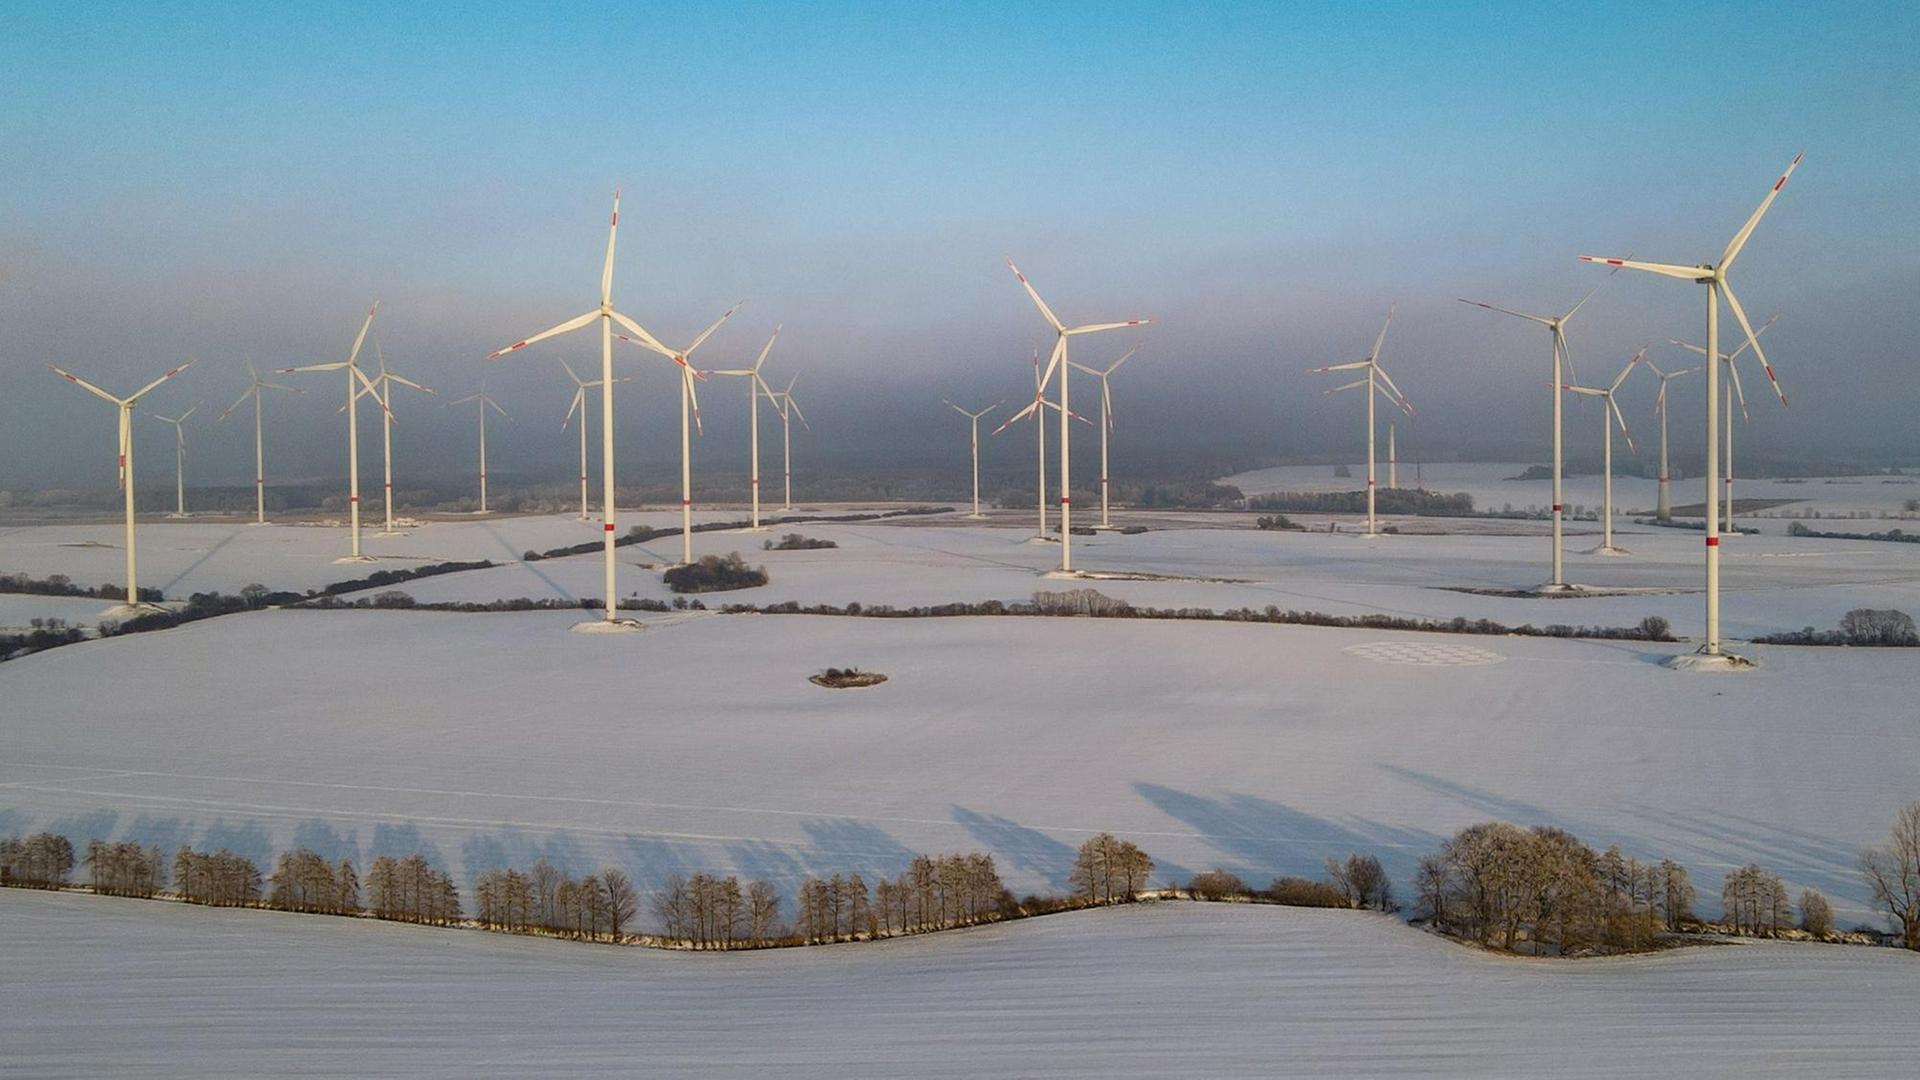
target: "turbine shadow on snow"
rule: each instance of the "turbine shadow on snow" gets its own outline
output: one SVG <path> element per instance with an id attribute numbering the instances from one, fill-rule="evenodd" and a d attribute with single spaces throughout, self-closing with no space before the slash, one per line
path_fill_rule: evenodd
<path id="1" fill-rule="evenodd" d="M 173 578 L 160 586 L 162 593 L 170 595 L 195 571 L 213 557 L 239 534 L 243 526 L 230 527 L 227 535 L 203 553 Z"/>
<path id="2" fill-rule="evenodd" d="M 515 550 L 505 537 L 501 535 L 492 523 L 482 523 L 483 530 L 495 540 L 506 554 L 509 562 L 518 564 L 520 568 L 536 577 L 547 586 L 557 598 L 576 603 L 579 598 L 561 585 L 536 563 L 525 562 L 520 559 L 523 552 Z"/>

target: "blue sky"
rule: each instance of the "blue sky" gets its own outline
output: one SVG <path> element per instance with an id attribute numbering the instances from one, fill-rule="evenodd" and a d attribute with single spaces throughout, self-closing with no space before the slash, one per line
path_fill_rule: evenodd
<path id="1" fill-rule="evenodd" d="M 229 399 L 241 355 L 290 364 L 339 352 L 369 299 L 382 297 L 384 343 L 428 380 L 461 391 L 479 379 L 478 355 L 591 305 L 609 189 L 626 188 L 617 301 L 666 339 L 688 337 L 734 300 L 750 303 L 713 345 L 715 363 L 751 353 L 776 321 L 788 326 L 777 360 L 806 371 L 828 424 L 911 437 L 927 418 L 905 407 L 949 393 L 1018 393 L 1022 358 L 1043 329 L 998 260 L 1011 253 L 1068 320 L 1158 315 L 1133 404 L 1189 431 L 1199 424 L 1286 452 L 1272 430 L 1345 431 L 1302 368 L 1363 351 L 1387 303 L 1401 304 L 1388 366 L 1428 413 L 1436 441 L 1465 444 L 1477 402 L 1514 399 L 1542 365 L 1532 336 L 1454 303 L 1457 294 L 1543 310 L 1569 305 L 1597 276 L 1572 260 L 1582 250 L 1687 262 L 1711 259 L 1796 150 L 1810 153 L 1739 270 L 1748 307 L 1787 313 L 1775 332 L 1782 377 L 1798 384 L 1796 411 L 1755 428 L 1760 444 L 1813 445 L 1858 408 L 1885 425 L 1912 408 L 1910 343 L 1893 316 L 1920 296 L 1920 87 L 1911 58 L 1920 23 L 1911 5 L 1148 5 L 646 5 L 307 6 L 288 14 L 239 5 L 46 6 L 10 13 L 0 169 L 0 483 L 51 482 L 94 433 L 38 365 L 50 360 L 123 384 L 181 354 L 204 357 L 192 395 Z M 1698 333 L 1700 297 L 1664 282 L 1614 280 L 1576 347 L 1610 369 L 1639 343 Z M 491 375 L 532 410 L 567 399 L 544 366 Z M 436 454 L 464 431 L 429 415 L 412 437 Z M 668 418 L 671 375 L 656 371 L 660 418 Z M 330 433 L 316 410 L 289 437 Z M 527 434 L 529 460 L 566 457 Z M 1273 397 L 1253 403 L 1244 379 L 1264 379 Z"/>

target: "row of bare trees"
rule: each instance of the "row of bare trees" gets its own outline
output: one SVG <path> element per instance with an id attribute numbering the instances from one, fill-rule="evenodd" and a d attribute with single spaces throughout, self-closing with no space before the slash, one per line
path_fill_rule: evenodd
<path id="1" fill-rule="evenodd" d="M 1779 877 L 1752 863 L 1726 874 L 1721 896 L 1725 922 L 1734 933 L 1754 936 L 1771 937 L 1793 926 L 1793 910 L 1786 887 Z"/>
<path id="2" fill-rule="evenodd" d="M 89 872 L 91 886 L 96 893 L 138 897 L 152 897 L 165 886 L 167 873 L 166 860 L 157 846 L 143 848 L 139 843 L 131 841 L 112 843 L 96 839 L 89 842 L 84 860 Z"/>
<path id="3" fill-rule="evenodd" d="M 249 858 L 224 849 L 213 852 L 196 852 L 184 846 L 173 855 L 172 868 L 175 895 L 185 902 L 221 906 L 256 906 L 261 901 L 263 880 L 260 870 Z"/>
<path id="4" fill-rule="evenodd" d="M 737 876 L 722 877 L 696 872 L 688 876 L 673 874 L 651 897 L 651 908 L 665 938 L 700 949 L 760 947 L 780 941 L 786 935 L 780 919 L 780 896 L 773 886 L 763 881 L 751 881 L 743 888 Z"/>
<path id="5" fill-rule="evenodd" d="M 67 838 L 56 833 L 44 832 L 23 839 L 13 838 L 0 839 L 0 885 L 56 889 L 64 886 L 74 865 L 74 850 Z"/>
<path id="6" fill-rule="evenodd" d="M 351 861 L 344 859 L 335 864 L 309 849 L 297 849 L 283 854 L 268 882 L 267 906 L 281 910 L 329 914 L 352 914 L 361 911 L 359 880 Z"/>
<path id="7" fill-rule="evenodd" d="M 477 877 L 474 890 L 475 918 L 483 927 L 511 932 L 543 931 L 586 940 L 622 940 L 638 911 L 639 897 L 627 874 L 611 867 L 575 880 L 542 858 L 526 874 L 511 868 L 489 870 Z"/>
<path id="8" fill-rule="evenodd" d="M 462 910 L 459 894 L 450 876 L 434 868 L 423 855 L 417 854 L 401 859 L 383 855 L 376 857 L 369 866 L 365 882 L 367 910 L 376 917 L 389 920 L 437 925 L 448 925 L 462 920 Z"/>

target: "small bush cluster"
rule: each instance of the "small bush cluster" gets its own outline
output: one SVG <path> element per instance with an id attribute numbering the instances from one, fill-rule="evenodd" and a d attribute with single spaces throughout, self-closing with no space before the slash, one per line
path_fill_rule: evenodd
<path id="1" fill-rule="evenodd" d="M 1685 868 L 1667 859 L 1655 864 L 1623 856 L 1616 847 L 1598 854 L 1564 830 L 1543 826 L 1527 830 L 1501 821 L 1465 827 L 1444 844 L 1441 852 L 1420 862 L 1416 885 L 1420 912 L 1436 929 L 1506 951 L 1550 955 L 1631 951 L 1650 947 L 1657 933 L 1691 922 L 1695 892 Z"/>
<path id="2" fill-rule="evenodd" d="M 30 620 L 29 631 L 0 634 L 0 659 L 9 659 L 85 640 L 87 635 L 82 628 L 69 625 L 63 619 L 36 617 Z"/>
<path id="3" fill-rule="evenodd" d="M 1284 514 L 1276 514 L 1256 517 L 1256 526 L 1262 530 L 1293 531 L 1306 531 L 1306 527 L 1295 522 Z"/>
<path id="4" fill-rule="evenodd" d="M 881 673 L 864 671 L 852 667 L 844 668 L 830 667 L 823 672 L 809 678 L 816 685 L 831 688 L 857 688 L 874 686 L 887 681 L 887 676 Z"/>
<path id="5" fill-rule="evenodd" d="M 838 548 L 836 541 L 806 537 L 797 533 L 786 533 L 778 541 L 768 540 L 763 543 L 763 550 L 816 550 Z"/>
<path id="6" fill-rule="evenodd" d="M 769 580 L 764 568 L 755 568 L 747 566 L 737 551 L 724 557 L 711 555 L 703 556 L 696 562 L 673 567 L 665 572 L 662 579 L 675 593 L 699 593 L 736 590 L 764 586 Z"/>
<path id="7" fill-rule="evenodd" d="M 1465 493 L 1441 493 L 1418 489 L 1376 488 L 1374 501 L 1376 512 L 1383 514 L 1452 517 L 1492 516 L 1475 513 L 1472 496 Z M 1363 490 L 1336 492 L 1283 492 L 1249 498 L 1246 505 L 1249 510 L 1314 513 L 1363 514 L 1367 512 L 1367 493 Z"/>

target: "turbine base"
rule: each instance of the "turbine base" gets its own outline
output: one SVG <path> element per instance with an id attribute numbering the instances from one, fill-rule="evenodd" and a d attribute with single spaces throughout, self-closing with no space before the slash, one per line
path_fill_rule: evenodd
<path id="1" fill-rule="evenodd" d="M 127 604 L 120 604 L 112 606 L 100 612 L 97 618 L 103 621 L 120 621 L 151 614 L 164 613 L 166 609 L 158 605 L 145 602 Z"/>
<path id="2" fill-rule="evenodd" d="M 610 620 L 602 618 L 584 621 L 573 624 L 570 628 L 570 632 L 582 634 L 615 634 L 641 632 L 645 629 L 644 625 L 634 619 L 618 618 Z"/>
<path id="3" fill-rule="evenodd" d="M 1677 671 L 1708 673 L 1712 674 L 1740 672 L 1753 669 L 1758 665 L 1751 659 L 1728 653 L 1709 654 L 1701 652 L 1670 657 L 1662 665 Z"/>
<path id="4" fill-rule="evenodd" d="M 353 555 L 343 556 L 332 560 L 333 564 L 338 565 L 365 564 L 372 563 L 376 561 L 373 557 L 362 554 L 357 556 Z"/>

